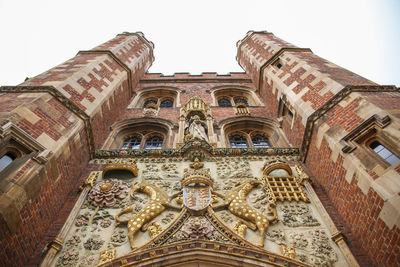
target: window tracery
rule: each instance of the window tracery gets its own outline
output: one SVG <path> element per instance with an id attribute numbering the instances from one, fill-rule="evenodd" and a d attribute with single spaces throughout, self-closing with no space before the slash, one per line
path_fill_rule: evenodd
<path id="1" fill-rule="evenodd" d="M 214 100 L 214 105 L 221 107 L 233 107 L 239 104 L 243 104 L 247 106 L 259 106 L 263 103 L 259 100 L 257 95 L 249 88 L 242 88 L 217 88 L 212 92 L 212 96 Z"/>
<path id="2" fill-rule="evenodd" d="M 218 100 L 218 106 L 221 107 L 232 107 L 231 101 L 225 98 L 222 98 Z"/>
<path id="3" fill-rule="evenodd" d="M 128 108 L 146 108 L 150 104 L 155 106 L 158 108 L 172 108 L 180 106 L 179 101 L 179 97 L 180 93 L 178 88 L 168 87 L 160 87 L 162 88 L 156 87 L 158 88 L 146 88 L 138 91 L 138 94 L 134 98 Z"/>
<path id="4" fill-rule="evenodd" d="M 264 136 L 260 134 L 256 134 L 252 139 L 252 140 L 254 147 L 257 147 L 261 148 L 266 147 L 271 147 L 271 145 L 268 139 Z"/>
<path id="5" fill-rule="evenodd" d="M 237 134 L 236 134 L 232 136 L 229 141 L 230 143 L 231 148 L 247 148 L 248 146 L 248 144 L 246 138 L 241 135 Z"/>
<path id="6" fill-rule="evenodd" d="M 244 129 L 244 130 L 233 132 L 230 136 L 229 140 L 229 144 L 231 148 L 248 148 L 246 147 L 255 148 L 262 148 L 271 147 L 271 144 L 267 137 L 265 137 L 266 133 L 261 133 L 257 131 L 254 131 L 250 129 Z"/>
<path id="7" fill-rule="evenodd" d="M 144 149 L 161 149 L 162 147 L 163 139 L 158 136 L 154 136 L 149 138 L 145 141 L 145 144 Z"/>
<path id="8" fill-rule="evenodd" d="M 151 133 L 137 133 L 137 135 L 125 139 L 121 147 L 121 149 L 125 150 L 138 149 L 161 149 L 163 145 L 163 137 L 153 132 L 149 132 Z"/>

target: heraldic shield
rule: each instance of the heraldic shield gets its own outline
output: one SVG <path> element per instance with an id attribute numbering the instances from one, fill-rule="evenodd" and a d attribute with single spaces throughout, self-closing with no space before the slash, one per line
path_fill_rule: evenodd
<path id="1" fill-rule="evenodd" d="M 195 183 L 183 187 L 183 202 L 185 206 L 189 209 L 196 211 L 200 211 L 203 210 L 208 207 L 211 203 L 212 196 L 211 195 L 211 189 L 210 185 L 207 185 L 199 183 Z"/>

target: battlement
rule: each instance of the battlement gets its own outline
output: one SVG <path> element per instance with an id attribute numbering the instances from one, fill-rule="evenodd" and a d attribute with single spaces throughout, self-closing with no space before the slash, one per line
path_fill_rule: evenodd
<path id="1" fill-rule="evenodd" d="M 243 72 L 244 73 L 235 72 L 231 72 L 227 74 L 219 74 L 215 72 L 204 72 L 200 74 L 192 74 L 185 72 L 181 72 L 179 73 L 175 73 L 171 75 L 165 75 L 161 73 L 147 73 L 141 80 L 141 82 L 156 82 L 160 81 L 165 82 L 165 81 L 176 82 L 208 82 L 219 81 L 240 82 L 251 82 L 251 80 L 247 74 Z"/>

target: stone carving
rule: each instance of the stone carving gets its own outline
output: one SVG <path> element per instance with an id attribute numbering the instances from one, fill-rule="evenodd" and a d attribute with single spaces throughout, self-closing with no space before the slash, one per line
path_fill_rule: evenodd
<path id="1" fill-rule="evenodd" d="M 92 251 L 92 253 L 86 254 L 85 255 L 82 259 L 82 256 L 81 259 L 78 265 L 79 267 L 88 266 L 94 266 L 95 260 L 95 255 Z"/>
<path id="2" fill-rule="evenodd" d="M 79 257 L 79 251 L 68 251 L 67 249 L 61 257 L 59 257 L 57 262 L 56 265 L 57 267 L 62 266 L 74 266 L 77 264 Z"/>
<path id="3" fill-rule="evenodd" d="M 158 235 L 162 232 L 162 228 L 160 224 L 156 222 L 151 222 L 153 223 L 150 223 L 147 229 L 148 232 L 151 237 L 152 238 L 156 237 Z"/>
<path id="4" fill-rule="evenodd" d="M 158 106 L 156 105 L 149 104 L 143 109 L 143 113 L 142 113 L 144 117 L 156 117 L 158 114 Z"/>
<path id="5" fill-rule="evenodd" d="M 173 220 L 175 216 L 173 213 L 168 213 L 161 221 L 163 224 L 167 224 L 171 222 Z"/>
<path id="6" fill-rule="evenodd" d="M 80 236 L 76 235 L 74 235 L 65 243 L 66 247 L 71 248 L 77 247 L 81 241 Z"/>
<path id="7" fill-rule="evenodd" d="M 251 155 L 266 156 L 273 156 L 273 155 L 285 157 L 289 161 L 295 160 L 299 159 L 300 153 L 300 148 L 273 148 L 236 148 L 235 149 L 229 148 L 217 148 L 213 149 L 213 156 L 236 156 L 240 155 L 247 156 Z M 96 150 L 94 154 L 97 159 L 112 158 L 124 156 L 122 157 L 147 157 L 151 155 L 151 151 L 146 149 L 138 150 Z M 160 156 L 171 157 L 179 157 L 185 154 L 185 150 L 181 151 L 185 146 L 180 149 L 164 149 L 160 151 Z M 199 157 L 197 154 L 195 157 Z"/>
<path id="8" fill-rule="evenodd" d="M 203 217 L 190 217 L 184 224 L 182 227 L 175 235 L 178 239 L 202 239 L 211 240 L 215 236 L 220 235 L 207 219 Z"/>
<path id="9" fill-rule="evenodd" d="M 235 158 L 237 159 L 224 159 L 220 161 L 217 161 L 217 173 L 218 177 L 223 179 L 234 178 L 251 178 L 253 177 L 251 168 L 248 160 L 241 159 Z"/>
<path id="10" fill-rule="evenodd" d="M 137 190 L 145 193 L 150 196 L 150 200 L 145 207 L 141 210 L 134 216 L 127 220 L 121 220 L 119 217 L 123 214 L 134 211 L 132 206 L 118 213 L 115 218 L 119 225 L 121 223 L 126 223 L 128 228 L 128 235 L 131 247 L 133 249 L 135 248 L 134 244 L 133 239 L 134 234 L 140 229 L 146 231 L 148 226 L 149 222 L 160 214 L 168 207 L 175 208 L 175 207 L 169 205 L 170 198 L 163 190 L 143 180 L 140 184 L 132 184 L 131 197 L 135 198 L 134 194 Z"/>
<path id="11" fill-rule="evenodd" d="M 142 174 L 143 179 L 150 180 L 161 180 L 162 178 L 160 175 L 160 170 L 157 164 L 151 163 L 147 164 L 145 164 L 145 168 L 143 169 Z"/>
<path id="12" fill-rule="evenodd" d="M 115 258 L 116 254 L 116 248 L 104 251 L 101 252 L 99 258 L 98 265 L 100 265 L 110 261 Z"/>
<path id="13" fill-rule="evenodd" d="M 187 125 L 185 129 L 185 142 L 187 142 L 193 139 L 202 140 L 209 142 L 207 132 L 207 127 L 205 122 L 201 120 L 199 116 L 198 115 L 194 115 L 188 120 Z"/>
<path id="14" fill-rule="evenodd" d="M 267 239 L 268 239 L 278 244 L 278 245 L 282 245 L 286 244 L 286 242 L 285 233 L 281 230 L 272 230 L 267 232 Z"/>
<path id="15" fill-rule="evenodd" d="M 77 217 L 75 222 L 75 226 L 80 227 L 89 225 L 88 224 L 88 223 L 90 216 L 90 212 L 86 212 L 83 214 L 78 215 L 78 217 Z"/>
<path id="16" fill-rule="evenodd" d="M 243 238 L 244 238 L 248 227 L 247 226 L 243 221 L 239 220 L 240 221 L 237 221 L 233 228 L 234 232 Z"/>
<path id="17" fill-rule="evenodd" d="M 283 256 L 288 257 L 294 259 L 296 259 L 296 252 L 294 248 L 295 247 L 283 245 L 280 245 L 280 249 Z"/>
<path id="18" fill-rule="evenodd" d="M 303 248 L 303 249 L 307 247 L 309 243 L 307 239 L 302 232 L 298 233 L 293 233 L 289 234 L 289 243 L 293 245 L 295 247 L 299 248 Z"/>
<path id="19" fill-rule="evenodd" d="M 317 266 L 331 266 L 331 264 L 337 261 L 337 255 L 334 251 L 326 234 L 324 230 L 313 230 L 308 232 L 311 236 L 311 245 L 312 253 L 310 253 L 318 258 L 316 259 L 314 258 L 312 263 Z"/>
<path id="20" fill-rule="evenodd" d="M 163 173 L 165 178 L 177 178 L 179 173 L 177 170 L 177 164 L 173 163 L 166 163 L 161 166 L 161 170 Z"/>
<path id="21" fill-rule="evenodd" d="M 282 220 L 283 224 L 291 227 L 308 226 L 319 226 L 320 224 L 317 219 L 314 218 L 311 214 L 309 207 L 305 204 L 293 203 L 289 203 L 291 204 L 284 204 L 281 208 L 281 209 L 283 213 L 283 218 Z"/>
<path id="22" fill-rule="evenodd" d="M 226 211 L 222 211 L 219 213 L 222 220 L 226 223 L 232 223 L 234 221 L 232 217 L 234 217 L 231 214 Z"/>
<path id="23" fill-rule="evenodd" d="M 79 188 L 81 190 L 85 189 L 84 188 L 84 187 L 89 186 L 90 188 L 94 188 L 93 187 L 99 175 L 99 172 L 92 172 L 91 174 L 84 182 Z"/>
<path id="24" fill-rule="evenodd" d="M 126 197 L 128 193 L 128 189 L 127 185 L 123 182 L 119 180 L 115 179 L 109 179 L 99 183 L 91 189 L 88 195 L 88 201 L 93 205 L 97 207 L 103 207 L 105 206 L 110 207 L 116 205 L 116 199 L 122 199 Z"/>
<path id="25" fill-rule="evenodd" d="M 84 244 L 83 245 L 85 249 L 90 250 L 99 250 L 102 246 L 104 244 L 104 240 L 100 240 L 99 237 L 100 236 L 94 236 L 89 238 L 88 238 Z"/>
<path id="26" fill-rule="evenodd" d="M 274 203 L 268 203 L 267 208 L 267 212 L 268 216 L 264 216 L 258 212 L 249 205 L 246 200 L 247 195 L 252 191 L 255 186 L 256 186 L 262 183 L 255 179 L 246 178 L 238 183 L 233 189 L 231 189 L 225 197 L 225 203 L 215 208 L 217 209 L 226 206 L 228 206 L 229 211 L 240 218 L 244 219 L 244 223 L 252 230 L 254 231 L 258 229 L 261 237 L 260 241 L 259 246 L 264 247 L 265 235 L 269 225 L 269 222 L 277 219 L 277 215 Z"/>
<path id="27" fill-rule="evenodd" d="M 127 233 L 122 229 L 118 228 L 117 227 L 111 237 L 109 245 L 114 246 L 112 247 L 117 247 L 122 245 L 123 244 L 127 241 Z"/>

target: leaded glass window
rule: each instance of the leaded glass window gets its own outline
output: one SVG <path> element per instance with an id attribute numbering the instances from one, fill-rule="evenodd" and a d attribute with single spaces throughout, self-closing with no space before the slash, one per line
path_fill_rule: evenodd
<path id="1" fill-rule="evenodd" d="M 162 147 L 163 140 L 159 137 L 157 136 L 153 136 L 146 140 L 144 149 L 161 149 Z"/>
<path id="2" fill-rule="evenodd" d="M 230 138 L 230 144 L 231 148 L 247 148 L 248 146 L 247 142 L 245 138 L 239 135 L 235 135 Z"/>
<path id="3" fill-rule="evenodd" d="M 247 107 L 248 105 L 248 104 L 247 100 L 240 98 L 236 99 L 235 98 L 234 103 L 237 104 L 242 103 L 246 105 Z"/>
<path id="4" fill-rule="evenodd" d="M 148 105 L 150 104 L 154 104 L 157 105 L 157 101 L 153 100 L 148 100 L 143 104 L 143 108 L 144 108 Z"/>
<path id="5" fill-rule="evenodd" d="M 218 102 L 218 106 L 223 107 L 230 107 L 232 106 L 231 102 L 227 99 L 219 99 Z"/>
<path id="6" fill-rule="evenodd" d="M 165 100 L 161 102 L 160 105 L 161 108 L 168 108 L 173 106 L 173 102 L 170 100 Z"/>
<path id="7" fill-rule="evenodd" d="M 269 140 L 262 135 L 258 134 L 254 136 L 252 140 L 254 147 L 271 147 Z"/>
<path id="8" fill-rule="evenodd" d="M 126 140 L 125 140 L 121 148 L 122 149 L 126 150 L 131 149 L 139 149 L 140 147 L 141 140 L 137 137 L 133 137 Z"/>

